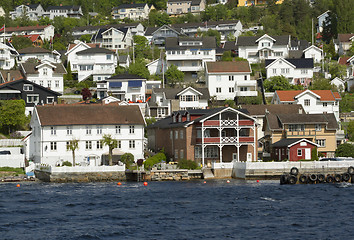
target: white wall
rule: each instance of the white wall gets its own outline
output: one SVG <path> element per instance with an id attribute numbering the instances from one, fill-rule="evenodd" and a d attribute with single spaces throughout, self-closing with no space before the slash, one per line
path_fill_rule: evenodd
<path id="1" fill-rule="evenodd" d="M 3 150 L 9 151 L 12 153 L 9 155 L 0 155 L 0 167 L 11 167 L 16 168 L 25 167 L 25 154 L 21 154 L 21 148 L 23 147 L 2 147 L 1 146 L 0 151 L 5 151 Z"/>

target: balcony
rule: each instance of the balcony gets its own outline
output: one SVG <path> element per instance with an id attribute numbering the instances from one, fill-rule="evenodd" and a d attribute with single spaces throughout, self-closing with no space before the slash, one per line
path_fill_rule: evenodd
<path id="1" fill-rule="evenodd" d="M 235 135 L 234 137 L 205 137 L 204 140 L 204 144 L 219 144 L 219 143 L 224 144 L 228 144 L 245 143 L 252 143 L 254 142 L 254 138 L 249 136 L 240 136 L 238 139 Z M 196 143 L 202 143 L 202 138 L 197 138 L 196 141 Z"/>
<path id="2" fill-rule="evenodd" d="M 219 127 L 219 126 L 224 127 L 228 127 L 245 126 L 253 126 L 254 124 L 252 120 L 239 120 L 237 123 L 237 120 L 220 120 L 222 121 L 216 120 L 208 120 L 204 122 L 204 126 L 207 127 Z"/>
<path id="3" fill-rule="evenodd" d="M 8 60 L 9 59 L 9 55 L 5 54 L 0 54 L 0 60 Z"/>
<path id="4" fill-rule="evenodd" d="M 235 86 L 238 87 L 254 87 L 254 89 L 257 85 L 257 81 L 255 80 L 238 80 L 235 82 Z"/>
<path id="5" fill-rule="evenodd" d="M 316 131 L 314 130 L 305 130 L 301 131 L 286 131 L 286 135 L 289 137 L 294 136 L 316 136 Z M 318 134 L 319 133 L 321 132 L 317 132 L 317 136 Z"/>
<path id="6" fill-rule="evenodd" d="M 238 91 L 237 93 L 236 91 L 236 96 L 240 97 L 241 96 L 247 97 L 248 96 L 252 96 L 250 97 L 257 96 L 258 94 L 258 92 L 256 91 Z"/>

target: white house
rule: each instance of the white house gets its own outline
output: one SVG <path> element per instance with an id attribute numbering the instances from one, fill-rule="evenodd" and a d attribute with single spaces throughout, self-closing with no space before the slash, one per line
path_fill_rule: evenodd
<path id="1" fill-rule="evenodd" d="M 185 37 L 180 37 L 178 38 L 167 38 L 165 44 L 166 54 L 167 68 L 171 65 L 176 65 L 180 71 L 185 72 L 185 78 L 197 78 L 197 72 L 203 70 L 206 62 L 216 62 L 216 41 L 215 37 L 203 37 L 199 38 Z"/>
<path id="2" fill-rule="evenodd" d="M 63 65 L 64 64 L 51 62 L 47 60 L 43 60 L 37 63 L 29 62 L 21 63 L 20 68 L 24 75 L 27 80 L 62 94 L 64 91 L 64 84 L 63 75 L 68 73 Z"/>
<path id="3" fill-rule="evenodd" d="M 290 91 L 275 91 L 275 93 L 272 100 L 272 104 L 301 104 L 303 107 L 306 113 L 311 114 L 330 113 L 334 113 L 335 116 L 338 122 L 339 120 L 339 102 L 342 98 L 338 92 L 333 92 L 330 90 L 292 90 Z"/>
<path id="4" fill-rule="evenodd" d="M 327 10 L 327 11 L 323 13 L 317 17 L 318 23 L 317 28 L 317 32 L 322 32 L 326 21 L 326 18 L 330 17 L 329 16 L 330 10 Z"/>
<path id="5" fill-rule="evenodd" d="M 206 109 L 208 106 L 208 102 L 210 97 L 209 92 L 207 88 L 198 88 L 188 87 L 186 88 L 153 88 L 151 98 L 148 103 L 149 107 L 148 110 L 148 114 L 150 117 L 163 118 L 169 115 L 175 111 L 191 109 Z"/>
<path id="6" fill-rule="evenodd" d="M 32 133 L 30 141 L 30 158 L 36 163 L 48 164 L 53 166 L 62 161 L 66 161 L 73 162 L 72 152 L 68 147 L 71 140 L 78 140 L 78 148 L 75 152 L 75 162 L 79 164 L 83 162 L 92 166 L 102 165 L 102 155 L 108 152 L 109 148 L 102 144 L 103 135 L 108 134 L 113 138 L 117 140 L 117 148 L 122 153 L 130 153 L 134 155 L 135 160 L 143 158 L 144 154 L 144 131 L 145 121 L 139 107 L 137 106 L 125 106 L 92 104 L 82 104 L 78 105 L 54 105 L 36 106 L 30 124 L 32 129 Z"/>
<path id="7" fill-rule="evenodd" d="M 166 60 L 159 58 L 147 64 L 146 66 L 148 69 L 151 75 L 159 75 L 163 73 L 161 72 L 166 72 L 167 68 Z"/>
<path id="8" fill-rule="evenodd" d="M 92 75 L 94 81 L 100 81 L 105 79 L 111 76 L 115 73 L 115 69 L 117 66 L 117 58 L 116 53 L 112 51 L 104 48 L 89 48 L 84 50 L 76 52 L 76 59 L 72 64 L 76 63 L 77 65 L 78 81 L 82 81 L 86 79 Z"/>
<path id="9" fill-rule="evenodd" d="M 6 13 L 5 12 L 2 6 L 0 6 L 0 17 L 4 17 Z"/>
<path id="10" fill-rule="evenodd" d="M 236 47 L 238 47 L 238 51 L 239 57 L 246 59 L 251 63 L 256 63 L 262 60 L 267 59 L 274 59 L 282 57 L 287 58 L 289 54 L 289 51 L 291 47 L 291 40 L 290 35 L 278 36 L 270 36 L 266 34 L 260 37 L 254 36 L 241 36 L 236 39 Z"/>
<path id="11" fill-rule="evenodd" d="M 72 6 L 74 5 L 66 6 L 60 5 L 58 6 L 51 6 L 47 7 L 47 12 L 43 15 L 50 18 L 49 19 L 53 20 L 56 17 L 61 17 L 68 18 L 66 17 L 76 18 L 80 18 L 83 16 L 83 12 L 82 11 L 81 6 Z"/>
<path id="12" fill-rule="evenodd" d="M 0 43 L 0 69 L 7 70 L 8 70 L 14 67 L 15 63 L 15 60 L 18 55 L 18 53 L 15 48 L 14 49 L 11 45 Z"/>
<path id="13" fill-rule="evenodd" d="M 338 59 L 338 63 L 346 66 L 346 74 L 345 78 L 348 80 L 354 79 L 354 55 L 351 57 L 343 56 Z M 350 89 L 349 86 L 348 89 Z"/>
<path id="14" fill-rule="evenodd" d="M 217 100 L 223 100 L 230 99 L 234 100 L 235 97 L 252 96 L 258 96 L 257 87 L 257 80 L 250 80 L 251 68 L 249 62 L 245 61 L 229 62 L 220 62 L 208 62 L 205 69 L 206 79 L 206 84 L 210 94 L 210 96 L 215 96 Z"/>
<path id="15" fill-rule="evenodd" d="M 101 99 L 109 95 L 111 95 L 117 98 L 122 101 L 139 102 L 145 102 L 146 83 L 146 79 L 142 77 L 136 75 L 130 74 L 124 73 L 126 74 L 121 74 L 113 76 L 102 81 L 97 82 L 97 98 Z"/>
<path id="16" fill-rule="evenodd" d="M 331 84 L 336 86 L 338 90 L 338 91 L 343 92 L 345 91 L 345 81 L 337 77 L 331 80 Z"/>
<path id="17" fill-rule="evenodd" d="M 313 45 L 312 45 L 304 50 L 303 49 L 304 57 L 307 58 L 313 58 L 314 62 L 315 63 L 319 63 L 323 60 L 324 56 L 323 54 L 323 50 Z"/>
<path id="18" fill-rule="evenodd" d="M 101 43 L 102 47 L 114 50 L 121 50 L 126 49 L 132 46 L 133 46 L 133 35 L 130 29 L 131 28 L 119 28 L 112 27 L 108 28 L 101 28 L 96 34 L 92 36 L 91 41 L 92 42 L 97 43 Z"/>
<path id="19" fill-rule="evenodd" d="M 16 7 L 14 11 L 10 11 L 9 13 L 11 17 L 13 20 L 17 18 L 21 17 L 25 15 L 30 19 L 28 20 L 36 21 L 40 19 L 43 15 L 46 12 L 40 4 L 28 4 L 26 5 L 20 5 Z"/>
<path id="20" fill-rule="evenodd" d="M 283 76 L 289 79 L 290 83 L 294 85 L 302 85 L 306 87 L 310 85 L 313 77 L 314 68 L 313 59 L 311 58 L 302 58 L 294 59 L 290 58 L 286 59 L 282 58 L 267 60 L 265 62 L 265 66 L 267 73 L 267 79 L 276 76 Z"/>
<path id="21" fill-rule="evenodd" d="M 35 26 L 13 27 L 6 27 L 6 31 L 0 31 L 0 40 L 2 41 L 3 38 L 10 40 L 13 35 L 36 35 L 36 34 L 40 35 L 41 39 L 49 41 L 50 40 L 54 37 L 54 26 L 52 25 L 45 25 L 41 26 L 37 25 Z"/>
<path id="22" fill-rule="evenodd" d="M 129 54 L 127 55 L 119 55 L 118 60 L 118 65 L 125 68 L 128 68 L 131 63 L 131 59 Z"/>
<path id="23" fill-rule="evenodd" d="M 157 46 L 164 46 L 165 44 L 166 38 L 177 37 L 184 35 L 184 34 L 180 32 L 181 30 L 182 29 L 177 29 L 169 25 L 162 25 L 164 26 L 156 27 L 147 27 L 145 31 L 144 36 L 146 37 L 150 44 L 153 44 Z"/>
<path id="24" fill-rule="evenodd" d="M 60 63 L 61 61 L 62 60 L 60 58 L 61 54 L 55 50 L 51 51 L 40 47 L 30 47 L 26 48 L 18 50 L 19 56 L 18 58 L 19 62 L 25 62 L 29 59 L 46 60 L 53 62 Z"/>
<path id="25" fill-rule="evenodd" d="M 113 19 L 121 19 L 128 18 L 132 20 L 140 20 L 147 19 L 149 14 L 152 9 L 155 9 L 152 4 L 150 7 L 149 4 L 145 3 L 134 3 L 130 4 L 122 4 L 117 7 L 112 8 L 112 15 Z"/>

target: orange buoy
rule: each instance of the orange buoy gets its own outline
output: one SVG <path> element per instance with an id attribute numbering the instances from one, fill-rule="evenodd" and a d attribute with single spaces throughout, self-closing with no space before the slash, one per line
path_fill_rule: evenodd
<path id="1" fill-rule="evenodd" d="M 17 184 L 16 187 L 20 187 L 20 184 Z"/>
<path id="2" fill-rule="evenodd" d="M 207 181 L 202 182 L 205 184 L 206 182 Z"/>
<path id="3" fill-rule="evenodd" d="M 227 183 L 230 183 L 230 180 L 227 180 Z"/>
<path id="4" fill-rule="evenodd" d="M 146 186 L 149 184 L 146 182 L 144 182 L 143 185 Z"/>
<path id="5" fill-rule="evenodd" d="M 118 182 L 117 185 L 121 185 L 121 182 Z"/>
<path id="6" fill-rule="evenodd" d="M 259 180 L 257 180 L 257 183 L 259 183 Z"/>

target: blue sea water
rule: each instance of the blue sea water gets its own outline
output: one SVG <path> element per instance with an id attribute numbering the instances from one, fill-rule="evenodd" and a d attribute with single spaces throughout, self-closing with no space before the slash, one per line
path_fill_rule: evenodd
<path id="1" fill-rule="evenodd" d="M 28 182 L 22 183 L 20 187 L 16 187 L 16 183 L 0 183 L 0 239 L 47 239 L 204 239 L 354 239 L 353 210 L 354 184 L 279 185 L 279 181 L 252 181 L 230 180 L 230 184 L 225 180 L 209 180 L 205 183 L 201 181 L 175 182 L 149 182 L 148 186 L 138 183 L 123 182 L 120 187 L 115 182 L 101 183 L 71 183 L 63 184 Z"/>

